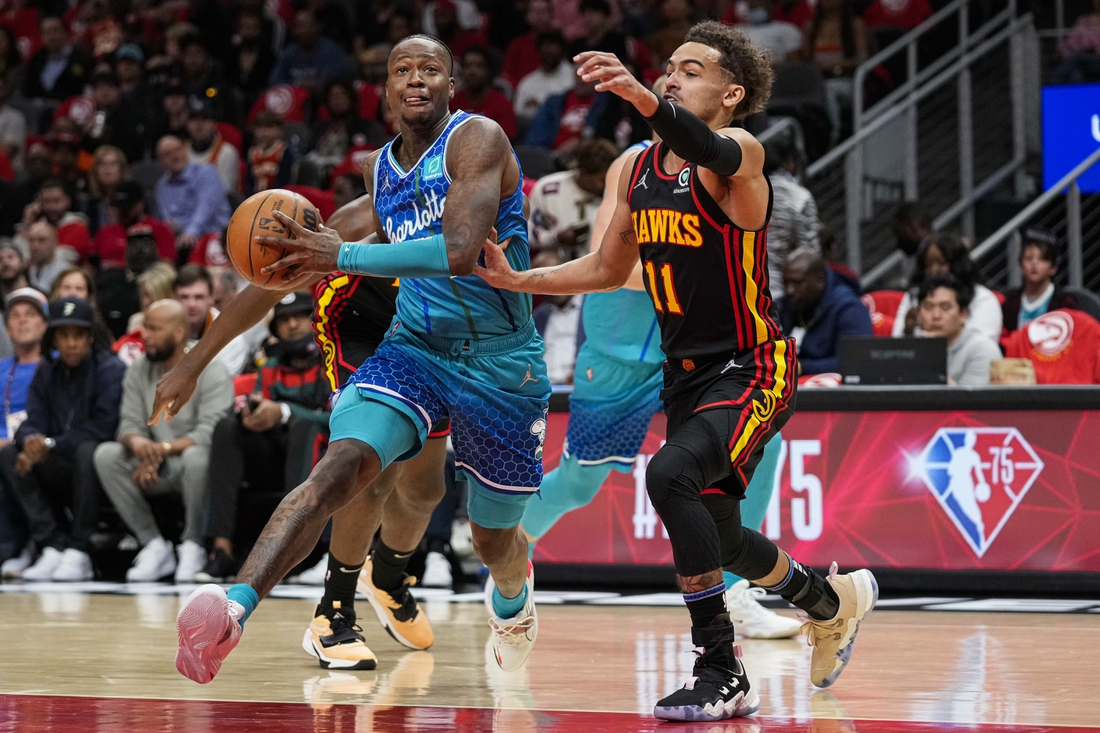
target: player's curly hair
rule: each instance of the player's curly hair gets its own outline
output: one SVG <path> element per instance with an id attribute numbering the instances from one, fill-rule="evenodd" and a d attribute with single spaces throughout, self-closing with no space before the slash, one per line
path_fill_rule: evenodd
<path id="1" fill-rule="evenodd" d="M 738 30 L 715 21 L 704 21 L 693 26 L 685 38 L 684 43 L 695 42 L 717 49 L 721 53 L 720 66 L 728 72 L 734 82 L 745 88 L 745 97 L 735 108 L 733 119 L 738 120 L 764 110 L 770 97 L 774 74 L 770 59 L 767 51 L 751 42 L 745 34 Z"/>

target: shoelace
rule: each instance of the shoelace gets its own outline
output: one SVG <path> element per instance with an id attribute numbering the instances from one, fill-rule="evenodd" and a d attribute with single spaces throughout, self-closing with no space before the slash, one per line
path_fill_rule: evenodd
<path id="1" fill-rule="evenodd" d="M 809 645 L 816 648 L 818 642 L 828 639 L 839 639 L 842 634 L 844 620 L 839 618 L 829 622 L 819 621 L 807 617 L 800 630 L 800 634 L 805 636 Z M 838 564 L 834 561 L 831 565 L 827 577 L 829 581 L 834 580 L 838 572 Z"/>
<path id="2" fill-rule="evenodd" d="M 521 620 L 510 620 L 503 623 L 499 623 L 493 618 L 489 618 L 489 625 L 498 636 L 499 640 L 503 643 L 515 645 L 526 639 L 527 632 L 533 628 L 535 621 L 534 616 L 528 616 Z"/>
<path id="3" fill-rule="evenodd" d="M 361 627 L 353 621 L 339 612 L 329 619 L 331 632 L 333 636 L 346 632 L 350 632 L 360 639 L 362 639 L 361 633 L 362 631 Z"/>
<path id="4" fill-rule="evenodd" d="M 755 587 L 750 587 L 744 591 L 735 595 L 734 599 L 737 607 L 743 610 L 746 614 L 758 619 L 765 617 L 770 617 L 771 612 L 762 606 L 760 602 L 766 596 L 766 592 L 763 588 Z"/>
<path id="5" fill-rule="evenodd" d="M 417 578 L 412 576 L 407 576 L 400 587 L 389 593 L 390 596 L 399 607 L 393 611 L 395 619 L 402 622 L 406 622 L 414 618 L 418 612 L 416 601 L 410 591 L 411 587 L 415 586 L 417 582 Z"/>

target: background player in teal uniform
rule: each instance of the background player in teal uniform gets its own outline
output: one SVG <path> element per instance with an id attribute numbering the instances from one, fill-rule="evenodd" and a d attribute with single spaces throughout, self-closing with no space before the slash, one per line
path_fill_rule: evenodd
<path id="1" fill-rule="evenodd" d="M 281 217 L 294 239 L 266 237 L 257 241 L 294 252 L 265 271 L 292 270 L 291 287 L 317 273 L 335 271 L 402 278 L 393 326 L 386 339 L 335 398 L 329 450 L 307 480 L 280 503 L 227 594 L 216 586 L 203 586 L 194 592 L 179 613 L 177 670 L 197 682 L 209 682 L 240 638 L 242 625 L 261 598 L 312 549 L 329 516 L 369 485 L 388 464 L 418 454 L 434 421 L 450 417 L 457 466 L 470 479 L 469 513 L 475 548 L 496 583 L 488 602 L 495 658 L 503 670 L 517 669 L 527 659 L 538 631 L 526 539 L 518 528 L 524 506 L 539 486 L 549 384 L 542 357 L 543 345 L 532 324 L 530 296 L 498 290 L 472 274 L 491 231 L 508 244 L 506 256 L 515 269 L 530 267 L 519 164 L 501 128 L 489 119 L 447 110 L 454 93 L 451 52 L 436 38 L 412 35 L 393 48 L 388 61 L 387 100 L 401 134 L 367 160 L 374 172 L 372 194 L 383 244 L 343 243 L 334 230 L 307 231 L 287 217 Z"/>
<path id="2" fill-rule="evenodd" d="M 560 464 L 544 477 L 539 496 L 526 505 L 522 525 L 533 553 L 534 545 L 564 514 L 589 504 L 613 470 L 631 472 L 653 417 L 662 407 L 659 394 L 663 385 L 662 364 L 665 358 L 660 348 L 660 334 L 649 296 L 645 293 L 639 264 L 622 289 L 585 295 L 582 313 L 585 340 L 578 352 L 566 439 Z M 757 602 L 765 592 L 726 570 L 727 604 L 733 621 L 742 635 L 752 638 L 789 638 L 798 634 L 802 623 L 791 617 L 777 614 Z M 782 439 L 779 434 L 769 442 L 741 504 L 742 522 L 749 527 L 760 529 L 773 492 Z M 651 143 L 641 143 L 628 149 L 612 164 L 606 175 L 605 195 L 597 215 L 591 239 L 592 252 L 598 250 L 615 208 L 617 184 L 626 160 Z"/>

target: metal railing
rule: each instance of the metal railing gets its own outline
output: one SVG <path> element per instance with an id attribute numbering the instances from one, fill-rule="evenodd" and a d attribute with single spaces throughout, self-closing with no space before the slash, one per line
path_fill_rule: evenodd
<path id="1" fill-rule="evenodd" d="M 898 198 L 876 198 L 876 191 L 901 192 L 900 201 L 918 201 L 924 188 L 943 200 L 932 213 L 939 228 L 961 220 L 963 233 L 974 236 L 974 203 L 1015 177 L 1017 195 L 1021 194 L 1021 172 L 1027 156 L 1025 93 L 1025 34 L 1035 32 L 1031 13 L 1014 19 L 1015 2 L 972 33 L 966 33 L 968 0 L 957 0 L 928 21 L 869 60 L 861 69 L 904 47 L 912 60 L 916 41 L 931 25 L 954 12 L 959 14 L 962 37 L 957 48 L 911 76 L 894 94 L 861 113 L 858 132 L 806 168 L 806 184 L 816 196 L 823 220 L 838 233 L 843 232 L 847 264 L 858 273 L 868 268 L 862 282 L 866 288 L 897 265 L 900 255 L 893 254 L 887 216 L 874 205 L 883 201 L 900 202 Z M 978 139 L 986 152 L 981 175 L 976 174 L 974 96 L 984 94 L 987 106 L 996 104 L 1010 131 L 987 130 L 990 121 L 983 119 Z M 957 130 L 958 146 L 944 146 L 944 138 L 922 132 L 918 105 L 931 103 L 934 94 L 940 121 Z M 1005 93 L 972 88 L 970 69 L 981 62 L 1004 85 L 1004 65 L 1009 71 Z M 876 157 L 883 151 L 901 158 L 904 171 L 888 170 L 889 175 L 902 179 L 898 186 L 868 173 L 868 161 L 883 165 Z M 921 156 L 959 156 L 938 162 L 922 183 Z M 991 138 L 999 145 L 1002 139 L 1010 139 L 1008 160 L 989 153 Z M 955 81 L 954 95 L 936 94 Z M 953 182 L 942 177 L 957 167 L 958 173 Z M 865 228 L 872 248 L 865 252 Z M 919 144 L 922 133 L 930 144 Z"/>
<path id="2" fill-rule="evenodd" d="M 1019 264 L 1019 256 L 1021 243 L 1020 226 L 1031 222 L 1065 193 L 1064 214 L 1058 212 L 1054 218 L 1064 221 L 1067 248 L 1068 282 L 1070 286 L 1079 288 L 1084 286 L 1084 247 L 1082 207 L 1082 197 L 1078 182 L 1079 178 L 1100 162 L 1100 147 L 1062 178 L 972 250 L 971 257 L 976 263 L 998 253 L 998 246 L 1008 240 L 1008 245 L 1005 251 L 1008 279 L 1007 285 L 1018 286 L 1021 280 Z M 1095 208 L 1092 214 L 1100 213 L 1100 208 Z"/>

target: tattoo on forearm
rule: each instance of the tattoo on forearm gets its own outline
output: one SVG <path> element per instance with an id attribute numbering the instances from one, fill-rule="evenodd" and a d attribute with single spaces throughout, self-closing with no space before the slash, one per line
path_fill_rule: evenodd
<path id="1" fill-rule="evenodd" d="M 284 577 L 287 572 L 306 557 L 315 545 L 329 516 L 322 512 L 312 486 L 307 483 L 284 498 L 268 522 L 238 575 L 236 582 L 251 585 L 262 598 Z"/>
<path id="2" fill-rule="evenodd" d="M 723 577 L 721 569 L 717 569 L 700 575 L 692 576 L 677 576 L 678 584 L 682 593 L 694 593 L 712 588 L 723 582 Z"/>

